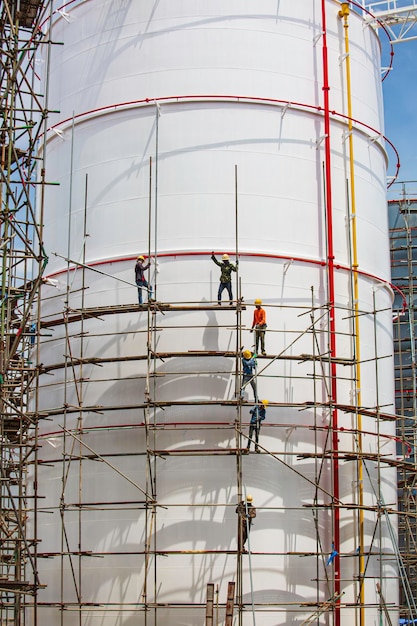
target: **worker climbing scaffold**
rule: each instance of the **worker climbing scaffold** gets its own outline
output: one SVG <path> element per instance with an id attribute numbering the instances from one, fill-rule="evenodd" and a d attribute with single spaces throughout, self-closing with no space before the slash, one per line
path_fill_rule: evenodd
<path id="1" fill-rule="evenodd" d="M 242 353 L 242 370 L 243 372 L 242 383 L 240 391 L 240 397 L 243 401 L 244 397 L 244 389 L 247 384 L 250 384 L 254 393 L 254 401 L 257 402 L 258 400 L 257 388 L 256 379 L 256 359 L 257 355 L 252 353 L 250 350 L 246 349 Z"/>
<path id="2" fill-rule="evenodd" d="M 247 552 L 245 546 L 252 524 L 253 520 L 256 516 L 256 508 L 252 505 L 253 499 L 252 495 L 247 495 L 246 500 L 241 500 L 236 508 L 236 512 L 239 516 L 238 523 L 238 552 Z"/>
<path id="3" fill-rule="evenodd" d="M 258 453 L 260 452 L 258 444 L 259 444 L 259 438 L 261 423 L 266 417 L 266 407 L 268 404 L 268 400 L 262 400 L 260 404 L 258 404 L 250 410 L 251 418 L 249 429 L 249 433 L 247 447 L 247 451 L 249 451 L 251 442 L 254 441 L 255 447 L 255 452 Z"/>

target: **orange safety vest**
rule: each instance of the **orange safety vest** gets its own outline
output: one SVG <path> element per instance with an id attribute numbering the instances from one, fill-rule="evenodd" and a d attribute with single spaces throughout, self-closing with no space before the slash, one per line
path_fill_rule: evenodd
<path id="1" fill-rule="evenodd" d="M 252 328 L 256 325 L 265 325 L 266 323 L 266 313 L 264 309 L 263 308 L 259 308 L 259 309 L 255 308 L 254 312 Z"/>

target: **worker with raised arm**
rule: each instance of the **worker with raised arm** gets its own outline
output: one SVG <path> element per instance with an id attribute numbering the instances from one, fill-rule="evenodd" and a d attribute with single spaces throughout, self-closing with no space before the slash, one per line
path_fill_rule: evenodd
<path id="1" fill-rule="evenodd" d="M 258 404 L 250 410 L 251 418 L 249 429 L 249 434 L 247 446 L 247 450 L 249 451 L 251 442 L 254 441 L 255 446 L 255 452 L 258 453 L 260 452 L 258 445 L 259 443 L 259 438 L 261 423 L 266 417 L 266 408 L 268 404 L 268 400 L 262 400 L 260 404 Z M 254 434 L 254 440 L 252 438 Z"/>
<path id="2" fill-rule="evenodd" d="M 221 306 L 221 296 L 224 289 L 227 289 L 229 297 L 230 302 L 229 303 L 231 306 L 233 303 L 232 285 L 231 278 L 232 272 L 236 272 L 238 265 L 238 259 L 235 266 L 230 262 L 228 254 L 223 254 L 221 263 L 216 258 L 213 251 L 210 258 L 221 268 L 220 282 L 217 297 L 218 301 L 218 305 Z"/>
<path id="3" fill-rule="evenodd" d="M 251 350 L 245 349 L 242 353 L 242 385 L 240 391 L 240 398 L 243 399 L 244 397 L 244 389 L 248 382 L 251 386 L 254 393 L 254 401 L 257 402 L 257 388 L 255 376 L 256 376 L 256 354 L 252 354 Z"/>
<path id="4" fill-rule="evenodd" d="M 149 284 L 145 278 L 145 272 L 150 266 L 150 259 L 146 264 L 144 256 L 141 255 L 137 257 L 135 268 L 135 281 L 138 288 L 138 301 L 140 305 L 143 303 L 142 294 L 142 288 L 145 288 L 148 292 L 148 301 L 152 300 L 152 288 Z"/>
<path id="5" fill-rule="evenodd" d="M 262 300 L 258 299 L 254 300 L 255 307 L 252 325 L 251 332 L 255 331 L 255 350 L 258 354 L 259 341 L 261 345 L 261 351 L 262 355 L 266 355 L 265 348 L 265 332 L 267 327 L 266 320 L 266 313 L 262 306 Z"/>
<path id="6" fill-rule="evenodd" d="M 236 512 L 239 516 L 238 525 L 238 550 L 241 551 L 246 552 L 245 545 L 253 520 L 256 516 L 256 508 L 252 505 L 253 499 L 252 495 L 247 495 L 246 500 L 241 500 L 236 508 Z"/>

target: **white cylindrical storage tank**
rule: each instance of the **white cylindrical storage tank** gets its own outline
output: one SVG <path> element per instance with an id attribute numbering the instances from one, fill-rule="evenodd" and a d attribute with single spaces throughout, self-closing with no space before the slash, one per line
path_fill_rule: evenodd
<path id="1" fill-rule="evenodd" d="M 381 583 L 387 604 L 397 605 L 397 585 L 383 582 L 394 577 L 393 547 L 376 505 L 396 502 L 395 469 L 386 462 L 395 454 L 393 406 L 390 268 L 385 193 L 386 153 L 378 134 L 383 128 L 378 37 L 357 12 L 349 16 L 356 210 L 352 218 L 351 176 L 343 21 L 335 1 L 145 0 L 134 2 L 93 0 L 70 3 L 53 17 L 48 34 L 52 41 L 50 65 L 45 62 L 50 110 L 59 110 L 45 140 L 47 181 L 43 213 L 45 248 L 49 257 L 43 288 L 39 410 L 50 418 L 41 423 L 39 485 L 44 514 L 39 517 L 39 562 L 41 624 L 144 624 L 196 625 L 205 622 L 207 583 L 218 585 L 219 623 L 223 625 L 228 582 L 236 582 L 234 623 L 268 626 L 306 620 L 316 614 L 337 624 L 378 618 L 376 582 Z M 248 384 L 240 401 L 241 348 L 254 349 L 253 302 L 260 297 L 267 315 L 266 354 L 257 357 L 257 398 L 269 400 L 260 435 L 260 454 L 246 453 L 254 392 Z M 217 305 L 220 270 L 211 259 L 212 252 L 240 261 L 232 277 L 232 307 L 225 298 Z M 238 550 L 237 502 L 250 492 L 257 514 L 244 550 Z M 147 275 L 157 304 L 139 306 L 133 267 L 138 255 L 153 259 Z"/>

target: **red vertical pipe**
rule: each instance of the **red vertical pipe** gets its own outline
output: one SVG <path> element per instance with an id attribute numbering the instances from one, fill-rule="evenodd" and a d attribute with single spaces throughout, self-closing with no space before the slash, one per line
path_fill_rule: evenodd
<path id="1" fill-rule="evenodd" d="M 336 404 L 337 396 L 336 364 L 333 359 L 336 355 L 335 312 L 334 263 L 333 230 L 331 165 L 330 132 L 329 86 L 328 73 L 328 57 L 326 23 L 326 0 L 322 0 L 322 45 L 323 67 L 324 128 L 325 136 L 325 198 L 327 229 L 327 258 L 329 313 L 331 369 L 331 403 Z M 332 413 L 332 447 L 333 491 L 335 502 L 339 501 L 339 473 L 338 450 L 338 416 L 337 409 L 333 408 Z M 334 572 L 334 593 L 339 596 L 341 591 L 340 570 L 340 516 L 339 509 L 337 506 L 334 510 L 333 523 L 333 544 L 337 555 L 333 562 Z M 340 607 L 336 605 L 334 617 L 334 626 L 340 626 Z"/>

